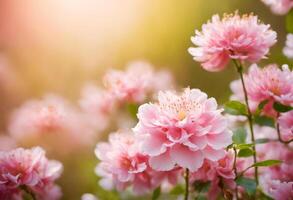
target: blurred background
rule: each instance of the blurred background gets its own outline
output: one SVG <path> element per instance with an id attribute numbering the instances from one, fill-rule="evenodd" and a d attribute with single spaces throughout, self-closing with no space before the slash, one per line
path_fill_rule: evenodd
<path id="1" fill-rule="evenodd" d="M 13 109 L 28 99 L 40 97 L 49 92 L 58 94 L 74 102 L 80 95 L 80 90 L 85 82 L 93 80 L 99 82 L 106 70 L 110 68 L 118 68 L 123 69 L 127 63 L 134 60 L 143 59 L 148 61 L 159 68 L 165 68 L 171 71 L 177 84 L 181 87 L 196 87 L 217 98 L 220 103 L 227 100 L 230 92 L 228 88 L 230 81 L 237 77 L 232 67 L 218 73 L 205 72 L 192 58 L 187 52 L 188 47 L 192 46 L 190 39 L 196 29 L 201 29 L 201 25 L 207 21 L 214 14 L 230 13 L 239 10 L 240 14 L 254 12 L 265 23 L 270 23 L 272 27 L 278 34 L 278 43 L 271 50 L 271 56 L 262 64 L 271 63 L 285 64 L 290 62 L 282 54 L 286 34 L 284 17 L 273 15 L 270 10 L 259 0 L 224 0 L 218 1 L 210 0 L 85 0 L 0 0 L 0 132 L 6 133 L 7 122 Z M 114 194 L 101 190 L 97 183 L 97 178 L 92 170 L 98 161 L 94 158 L 93 147 L 73 154 L 74 156 L 60 158 L 66 167 L 60 182 L 64 195 L 63 199 L 80 199 L 81 194 L 86 192 L 99 193 L 101 199 L 112 199 L 119 198 Z M 59 156 L 49 155 L 51 159 Z"/>

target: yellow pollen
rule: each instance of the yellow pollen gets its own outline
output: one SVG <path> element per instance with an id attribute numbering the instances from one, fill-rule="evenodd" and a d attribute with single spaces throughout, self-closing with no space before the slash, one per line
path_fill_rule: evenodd
<path id="1" fill-rule="evenodd" d="M 185 112 L 181 110 L 178 112 L 178 118 L 179 120 L 183 120 L 186 116 L 186 112 Z"/>

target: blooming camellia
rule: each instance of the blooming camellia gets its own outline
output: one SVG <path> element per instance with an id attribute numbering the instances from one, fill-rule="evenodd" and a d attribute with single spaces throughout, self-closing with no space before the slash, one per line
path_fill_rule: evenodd
<path id="1" fill-rule="evenodd" d="M 39 147 L 34 147 L 36 148 L 28 149 L 18 148 L 14 150 L 8 151 L 0 151 L 0 199 L 5 200 L 18 199 L 22 199 L 23 191 L 22 193 L 21 188 L 26 187 L 29 191 L 35 195 L 37 199 L 42 200 L 52 200 L 59 199 L 61 195 L 60 188 L 53 182 L 61 175 L 62 169 L 62 164 L 57 161 L 49 160 L 45 157 L 45 153 L 43 149 Z"/>
<path id="2" fill-rule="evenodd" d="M 263 58 L 268 54 L 270 47 L 276 43 L 276 32 L 270 29 L 270 25 L 266 25 L 259 22 L 258 17 L 253 15 L 244 15 L 240 17 L 237 12 L 233 15 L 224 15 L 223 19 L 220 19 L 219 15 L 214 15 L 210 23 L 210 21 L 202 26 L 202 31 L 195 30 L 195 36 L 191 38 L 192 42 L 197 46 L 195 47 L 189 48 L 189 52 L 196 61 L 200 62 L 203 68 L 208 71 L 219 71 L 225 68 L 230 59 L 238 59 L 242 61 L 256 62 Z"/>
<path id="3" fill-rule="evenodd" d="M 280 130 L 282 139 L 286 141 L 293 139 L 293 111 L 288 112 L 284 113 L 279 117 L 278 122 L 280 126 Z"/>
<path id="4" fill-rule="evenodd" d="M 142 151 L 151 157 L 149 161 L 151 167 L 156 170 L 163 171 L 167 171 L 173 169 L 176 165 L 194 171 L 201 167 L 205 158 L 214 161 L 221 159 L 225 154 L 224 148 L 231 143 L 231 134 L 227 129 L 227 121 L 221 114 L 222 110 L 217 108 L 217 101 L 213 98 L 208 98 L 206 94 L 197 89 L 192 89 L 186 88 L 181 96 L 171 91 L 160 92 L 158 96 L 158 103 L 154 104 L 150 103 L 141 105 L 137 114 L 139 121 L 134 130 L 140 139 Z"/>
<path id="5" fill-rule="evenodd" d="M 276 115 L 272 107 L 274 102 L 278 102 L 282 104 L 292 106 L 293 104 L 293 72 L 289 69 L 287 65 L 283 65 L 281 70 L 275 65 L 269 65 L 262 69 L 255 64 L 253 64 L 246 75 L 244 75 L 244 79 L 246 86 L 248 97 L 252 111 L 256 110 L 257 107 L 262 101 L 267 100 L 269 101 L 264 108 L 264 113 L 268 115 Z M 231 87 L 233 94 L 234 92 L 233 98 L 237 100 L 244 100 L 243 90 L 241 90 L 241 84 L 240 79 L 236 81 L 232 82 Z"/>

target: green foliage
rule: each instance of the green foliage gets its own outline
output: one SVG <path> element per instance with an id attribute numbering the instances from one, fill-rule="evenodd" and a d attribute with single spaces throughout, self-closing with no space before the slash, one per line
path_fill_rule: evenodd
<path id="1" fill-rule="evenodd" d="M 266 143 L 270 141 L 270 139 L 266 138 L 259 138 L 261 139 L 256 139 L 255 142 L 257 144 L 262 144 Z"/>
<path id="2" fill-rule="evenodd" d="M 247 195 L 251 195 L 255 193 L 256 191 L 256 185 L 257 187 L 255 180 L 243 177 L 240 177 L 236 179 L 237 186 L 238 185 L 242 186 L 246 189 L 244 190 L 249 194 Z"/>
<path id="3" fill-rule="evenodd" d="M 253 155 L 254 153 L 254 151 L 252 149 L 248 148 L 245 148 L 241 149 L 238 153 L 238 157 L 249 157 Z"/>
<path id="4" fill-rule="evenodd" d="M 264 161 L 258 162 L 252 165 L 252 167 L 264 167 L 276 165 L 282 163 L 282 161 L 278 160 L 266 160 Z"/>
<path id="5" fill-rule="evenodd" d="M 273 128 L 275 127 L 275 123 L 274 119 L 266 116 L 255 116 L 254 118 L 254 122 L 259 125 L 264 126 L 274 127 Z"/>
<path id="6" fill-rule="evenodd" d="M 157 200 L 159 197 L 161 193 L 161 188 L 160 187 L 156 188 L 153 192 L 152 196 L 152 200 Z"/>
<path id="7" fill-rule="evenodd" d="M 170 192 L 171 195 L 179 195 L 183 194 L 185 190 L 184 189 L 182 185 L 176 185 Z"/>
<path id="8" fill-rule="evenodd" d="M 233 134 L 232 139 L 235 144 L 241 144 L 245 143 L 247 135 L 246 129 L 244 127 L 241 127 L 237 128 L 237 129 L 233 131 Z"/>
<path id="9" fill-rule="evenodd" d="M 224 108 L 225 112 L 232 115 L 247 115 L 247 110 L 246 105 L 238 101 L 230 101 L 226 103 L 225 102 Z"/>
<path id="10" fill-rule="evenodd" d="M 265 100 L 261 102 L 258 106 L 257 110 L 256 111 L 256 115 L 259 115 L 263 109 L 265 105 L 270 101 L 267 100 Z"/>
<path id="11" fill-rule="evenodd" d="M 275 110 L 281 113 L 283 112 L 287 112 L 293 110 L 293 107 L 284 105 L 277 102 L 275 102 L 273 106 Z"/>
<path id="12" fill-rule="evenodd" d="M 292 33 L 293 33 L 293 10 L 292 10 L 287 14 L 286 19 L 286 26 L 287 32 Z"/>
<path id="13" fill-rule="evenodd" d="M 129 113 L 131 116 L 132 117 L 135 119 L 137 118 L 136 113 L 137 115 L 138 107 L 140 107 L 136 104 L 135 104 L 130 103 L 126 105 L 126 108 Z"/>

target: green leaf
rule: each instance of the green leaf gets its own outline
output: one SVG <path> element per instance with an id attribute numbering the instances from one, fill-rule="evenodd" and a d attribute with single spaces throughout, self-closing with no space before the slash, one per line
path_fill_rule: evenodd
<path id="1" fill-rule="evenodd" d="M 269 102 L 269 100 L 265 100 L 261 102 L 258 106 L 258 107 L 256 111 L 256 115 L 259 115 L 263 109 L 265 105 Z"/>
<path id="2" fill-rule="evenodd" d="M 273 128 L 275 127 L 275 123 L 273 118 L 268 117 L 264 116 L 255 116 L 254 118 L 254 122 L 259 125 L 264 126 L 274 127 Z"/>
<path id="3" fill-rule="evenodd" d="M 246 129 L 244 127 L 241 127 L 237 128 L 237 129 L 233 131 L 232 141 L 236 144 L 241 144 L 245 143 L 247 135 Z"/>
<path id="4" fill-rule="evenodd" d="M 247 110 L 246 105 L 238 101 L 230 101 L 226 103 L 225 102 L 224 108 L 225 112 L 232 115 L 247 115 Z"/>
<path id="5" fill-rule="evenodd" d="M 258 162 L 252 165 L 252 167 L 263 167 L 277 165 L 283 162 L 279 160 L 266 160 L 264 161 Z"/>
<path id="6" fill-rule="evenodd" d="M 185 191 L 182 185 L 178 185 L 174 187 L 170 192 L 171 195 L 180 195 L 184 193 Z"/>
<path id="7" fill-rule="evenodd" d="M 249 148 L 255 145 L 256 144 L 251 144 L 253 143 L 249 144 L 238 144 L 236 145 L 236 149 L 241 149 L 239 150 Z"/>
<path id="8" fill-rule="evenodd" d="M 245 148 L 241 149 L 238 153 L 238 157 L 249 157 L 253 155 L 254 153 L 254 151 L 252 149 L 248 148 Z"/>
<path id="9" fill-rule="evenodd" d="M 283 112 L 287 112 L 293 110 L 293 107 L 284 105 L 277 102 L 276 101 L 273 105 L 274 109 L 279 112 L 282 113 Z"/>
<path id="10" fill-rule="evenodd" d="M 255 180 L 243 177 L 240 177 L 236 179 L 237 186 L 238 185 L 243 186 L 248 194 L 250 195 L 254 194 L 256 190 L 256 185 L 257 187 Z"/>
<path id="11" fill-rule="evenodd" d="M 287 32 L 292 33 L 293 33 L 293 22 L 292 24 L 293 20 L 293 10 L 292 10 L 287 14 L 286 19 L 286 26 Z"/>
<path id="12" fill-rule="evenodd" d="M 210 183 L 209 181 L 205 182 L 201 181 L 195 181 L 193 184 L 194 189 L 200 193 L 201 192 L 207 192 L 209 188 L 210 184 Z"/>
<path id="13" fill-rule="evenodd" d="M 157 200 L 159 197 L 161 193 L 161 189 L 162 188 L 158 187 L 153 191 L 152 198 L 152 200 Z"/>

